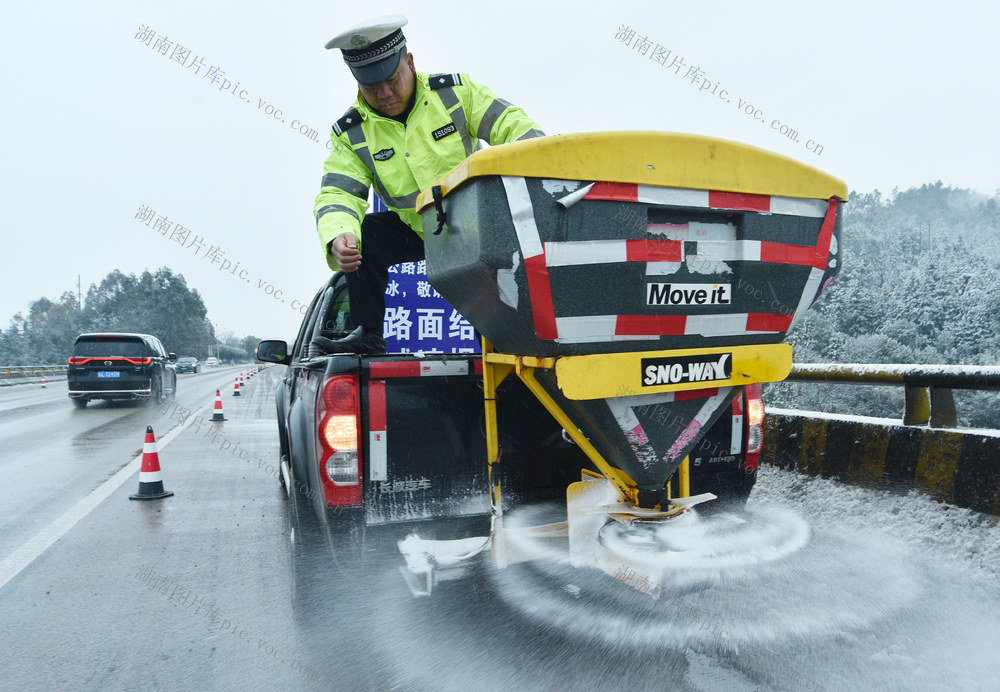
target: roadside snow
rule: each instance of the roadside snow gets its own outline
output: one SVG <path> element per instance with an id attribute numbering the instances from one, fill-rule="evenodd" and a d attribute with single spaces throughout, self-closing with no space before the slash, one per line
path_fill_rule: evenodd
<path id="1" fill-rule="evenodd" d="M 797 409 L 789 409 L 773 407 L 767 407 L 767 413 L 777 415 L 796 416 L 808 418 L 818 418 L 828 420 L 834 420 L 846 422 L 856 422 L 874 425 L 891 426 L 901 427 L 903 424 L 901 419 L 897 419 L 877 417 L 870 417 L 855 415 L 803 410 Z"/>
<path id="2" fill-rule="evenodd" d="M 968 509 L 935 501 L 916 489 L 900 494 L 845 485 L 833 480 L 807 476 L 765 465 L 760 468 L 757 482 L 750 497 L 750 505 L 792 507 L 808 517 L 813 527 L 842 527 L 859 531 L 870 531 L 874 525 L 911 547 L 945 560 L 961 562 L 995 587 L 1000 587 L 1000 519 Z"/>
<path id="3" fill-rule="evenodd" d="M 878 417 L 873 417 L 817 411 L 768 407 L 766 413 L 775 415 L 796 416 L 814 419 L 837 420 L 835 421 L 862 423 L 872 425 L 895 427 L 915 427 L 913 426 L 904 426 L 901 419 Z M 951 428 L 935 428 L 934 431 L 959 433 L 973 435 L 980 435 L 986 437 L 1000 437 L 1000 429 L 957 427 Z"/>

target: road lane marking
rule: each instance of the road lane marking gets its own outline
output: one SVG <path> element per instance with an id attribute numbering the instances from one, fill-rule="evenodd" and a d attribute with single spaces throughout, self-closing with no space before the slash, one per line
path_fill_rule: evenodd
<path id="1" fill-rule="evenodd" d="M 48 548 L 68 532 L 71 528 L 88 514 L 140 469 L 143 455 L 141 452 L 128 464 L 97 488 L 15 551 L 0 561 L 0 589 L 29 565 Z M 158 450 L 166 446 L 184 430 L 192 424 L 197 416 L 206 411 L 214 404 L 214 397 L 212 403 L 205 405 L 157 441 Z"/>

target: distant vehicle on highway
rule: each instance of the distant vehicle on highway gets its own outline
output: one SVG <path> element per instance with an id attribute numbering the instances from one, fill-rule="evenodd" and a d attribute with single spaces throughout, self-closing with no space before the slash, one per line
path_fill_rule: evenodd
<path id="1" fill-rule="evenodd" d="M 197 359 L 193 357 L 180 357 L 176 363 L 176 373 L 197 373 L 201 371 L 201 365 Z"/>
<path id="2" fill-rule="evenodd" d="M 208 357 L 205 361 L 206 366 L 211 367 L 217 367 L 219 364 L 219 360 L 215 357 Z"/>
<path id="3" fill-rule="evenodd" d="M 158 338 L 149 334 L 127 333 L 85 333 L 76 338 L 72 355 L 68 359 L 68 379 L 69 397 L 78 408 L 84 408 L 92 399 L 124 399 L 145 400 L 156 403 L 176 393 L 176 354 L 167 352 Z"/>

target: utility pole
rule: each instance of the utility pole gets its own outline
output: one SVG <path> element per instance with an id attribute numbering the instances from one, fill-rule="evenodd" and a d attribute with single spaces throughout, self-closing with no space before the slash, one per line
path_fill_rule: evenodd
<path id="1" fill-rule="evenodd" d="M 79 309 L 82 311 L 83 306 L 82 301 L 81 279 L 81 275 L 78 274 L 78 301 Z"/>

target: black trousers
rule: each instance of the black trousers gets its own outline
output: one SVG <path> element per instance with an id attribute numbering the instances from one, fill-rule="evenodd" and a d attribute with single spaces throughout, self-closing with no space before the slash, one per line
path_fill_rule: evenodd
<path id="1" fill-rule="evenodd" d="M 353 272 L 345 272 L 348 287 L 352 322 L 381 337 L 385 310 L 385 293 L 388 282 L 388 267 L 398 263 L 419 261 L 425 258 L 424 241 L 392 211 L 387 211 L 366 215 L 361 226 L 362 236 L 360 248 L 362 257 L 359 269 Z"/>

